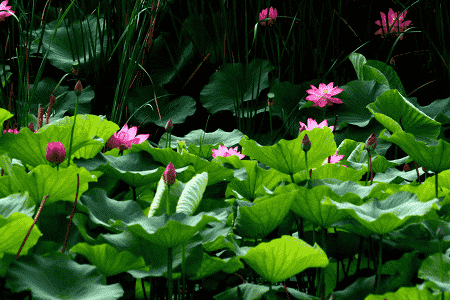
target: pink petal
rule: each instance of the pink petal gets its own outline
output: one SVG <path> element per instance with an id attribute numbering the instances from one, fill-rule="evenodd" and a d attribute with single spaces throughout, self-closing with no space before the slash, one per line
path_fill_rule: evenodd
<path id="1" fill-rule="evenodd" d="M 336 98 L 328 98 L 328 100 L 334 103 L 341 104 L 343 103 L 340 99 Z"/>
<path id="2" fill-rule="evenodd" d="M 138 135 L 135 137 L 135 141 L 137 139 L 139 140 L 138 144 L 140 144 L 145 141 L 149 138 L 149 134 L 140 134 L 142 135 Z"/>
<path id="3" fill-rule="evenodd" d="M 322 90 L 326 88 L 326 85 L 324 83 L 320 83 L 319 85 L 319 89 Z"/>
<path id="4" fill-rule="evenodd" d="M 128 129 L 128 131 L 129 139 L 135 138 L 137 132 L 137 128 L 138 127 L 134 126 Z"/>

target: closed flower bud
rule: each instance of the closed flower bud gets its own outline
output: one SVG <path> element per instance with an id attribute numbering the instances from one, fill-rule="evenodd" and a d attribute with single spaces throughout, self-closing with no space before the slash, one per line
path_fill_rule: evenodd
<path id="1" fill-rule="evenodd" d="M 64 145 L 60 142 L 50 142 L 52 143 L 47 143 L 47 148 L 46 157 L 49 162 L 58 164 L 64 161 L 65 157 L 66 157 L 66 153 Z"/>
<path id="2" fill-rule="evenodd" d="M 165 128 L 166 132 L 171 133 L 173 129 L 173 124 L 170 118 L 169 121 L 167 123 Z"/>
<path id="3" fill-rule="evenodd" d="M 367 149 L 371 151 L 374 151 L 376 149 L 377 143 L 377 138 L 374 132 L 368 139 L 365 144 L 365 149 Z"/>
<path id="4" fill-rule="evenodd" d="M 307 152 L 308 151 L 309 151 L 311 147 L 311 143 L 307 134 L 305 134 L 304 138 L 303 138 L 301 146 L 302 146 L 303 151 Z"/>
<path id="5" fill-rule="evenodd" d="M 82 87 L 81 81 L 79 79 L 76 85 L 74 90 L 77 96 L 79 96 L 80 95 L 83 88 Z"/>
<path id="6" fill-rule="evenodd" d="M 169 185 L 173 185 L 175 182 L 176 176 L 176 172 L 173 164 L 170 162 L 168 166 L 166 168 L 163 174 L 163 180 L 165 184 Z"/>

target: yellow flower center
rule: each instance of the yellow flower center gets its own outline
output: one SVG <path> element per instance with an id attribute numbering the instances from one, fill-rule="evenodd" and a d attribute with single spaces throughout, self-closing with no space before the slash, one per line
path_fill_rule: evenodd
<path id="1" fill-rule="evenodd" d="M 323 91 L 325 94 L 328 93 L 328 90 L 323 90 Z"/>

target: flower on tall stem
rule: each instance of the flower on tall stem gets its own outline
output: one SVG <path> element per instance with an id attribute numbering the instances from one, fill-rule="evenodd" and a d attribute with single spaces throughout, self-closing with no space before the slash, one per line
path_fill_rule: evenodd
<path id="1" fill-rule="evenodd" d="M 273 25 L 277 17 L 277 9 L 272 7 L 271 6 L 268 12 L 268 8 L 262 10 L 260 14 L 259 15 L 259 20 L 261 25 L 265 27 L 266 23 L 265 19 L 269 19 L 268 21 L 268 25 L 271 26 Z"/>
<path id="2" fill-rule="evenodd" d="M 305 158 L 306 170 L 308 170 L 307 153 L 310 149 L 311 147 L 311 143 L 307 134 L 306 133 L 304 137 L 303 137 L 301 145 L 302 149 L 305 153 Z M 292 182 L 294 183 L 293 176 L 291 175 Z M 308 179 L 310 179 L 309 177 Z"/>
<path id="3" fill-rule="evenodd" d="M 337 87 L 333 87 L 333 81 L 327 85 L 323 83 L 319 83 L 319 88 L 314 87 L 316 86 L 310 85 L 311 89 L 307 90 L 308 95 L 305 99 L 309 101 L 313 101 L 315 103 L 313 106 L 325 107 L 326 106 L 331 106 L 335 103 L 340 104 L 344 103 L 340 99 L 336 98 L 332 98 L 332 96 L 336 95 L 342 92 L 344 90 Z"/>
<path id="4" fill-rule="evenodd" d="M 57 170 L 59 170 L 59 164 L 63 162 L 66 156 L 66 153 L 64 145 L 60 142 L 52 142 L 47 144 L 46 154 L 46 158 L 50 163 L 58 165 L 57 166 Z"/>
<path id="5" fill-rule="evenodd" d="M 0 5 L 0 22 L 5 20 L 5 17 L 8 17 L 12 15 L 12 13 L 14 13 L 16 12 L 11 10 L 12 6 L 7 6 L 8 2 L 8 0 L 4 0 Z M 10 12 L 6 11 L 9 10 Z"/>
<path id="6" fill-rule="evenodd" d="M 167 215 L 170 215 L 170 187 L 175 183 L 176 179 L 176 172 L 173 164 L 170 162 L 167 166 L 163 174 L 163 180 L 165 185 L 167 185 L 168 191 L 166 195 L 166 211 Z"/>
<path id="7" fill-rule="evenodd" d="M 241 159 L 242 159 L 246 156 L 237 151 L 238 149 L 237 145 L 234 149 L 230 147 L 230 149 L 229 150 L 226 146 L 220 145 L 218 150 L 214 149 L 212 149 L 212 157 L 214 158 L 218 156 L 227 157 L 234 155 L 236 155 Z"/>
<path id="8" fill-rule="evenodd" d="M 129 129 L 127 124 L 125 124 L 120 131 L 115 133 L 109 138 L 107 142 L 107 146 L 111 148 L 117 148 L 121 151 L 119 153 L 123 154 L 123 151 L 128 149 L 132 147 L 131 144 L 140 144 L 149 138 L 149 134 L 142 134 L 136 136 L 137 130 L 136 126 L 132 127 Z"/>
<path id="9" fill-rule="evenodd" d="M 165 128 L 166 132 L 171 133 L 173 129 L 173 124 L 171 119 L 169 119 L 169 121 L 167 123 Z"/>
<path id="10" fill-rule="evenodd" d="M 299 132 L 300 133 L 305 130 L 309 131 L 314 129 L 315 128 L 320 128 L 329 127 L 333 133 L 336 126 L 337 125 L 328 126 L 327 119 L 325 119 L 319 124 L 318 125 L 317 121 L 311 118 L 308 118 L 307 125 L 300 121 L 299 120 L 300 125 Z M 336 150 L 336 154 L 333 156 L 328 157 L 328 163 L 333 163 L 340 161 L 344 156 L 345 155 L 339 156 L 337 156 L 337 152 Z M 336 124 L 338 116 L 336 114 L 335 123 Z M 313 169 L 312 168 L 309 172 L 310 176 Z M 335 160 L 336 161 L 331 162 L 331 159 Z M 336 160 L 336 158 L 340 158 L 338 159 Z"/>
<path id="11" fill-rule="evenodd" d="M 404 22 L 403 21 L 407 13 L 406 9 L 397 19 L 397 12 L 395 12 L 389 7 L 388 17 L 388 21 L 387 23 L 386 16 L 383 12 L 380 12 L 381 17 L 382 21 L 378 20 L 374 23 L 382 27 L 377 32 L 376 30 L 375 35 L 381 35 L 382 38 L 390 34 L 393 34 L 398 37 L 400 33 L 405 31 L 405 30 L 412 22 L 411 20 Z M 403 34 L 400 38 L 400 40 L 403 39 Z"/>
<path id="12" fill-rule="evenodd" d="M 172 129 L 173 131 L 173 124 L 171 119 L 170 118 L 166 125 L 165 129 L 167 133 L 167 136 L 165 148 L 170 147 L 171 141 L 170 142 L 171 135 Z"/>
<path id="13" fill-rule="evenodd" d="M 74 90 L 76 94 L 76 96 L 79 96 L 80 95 L 83 88 L 82 87 L 81 81 L 79 79 L 78 81 L 74 89 Z"/>
<path id="14" fill-rule="evenodd" d="M 376 149 L 377 143 L 377 138 L 374 132 L 367 140 L 365 143 L 365 148 L 368 152 L 369 157 L 368 158 L 368 164 L 370 167 L 371 181 L 370 185 L 372 185 L 373 181 L 373 173 L 371 161 L 371 151 L 373 151 Z M 368 177 L 369 173 L 367 173 L 366 181 L 366 185 L 367 185 Z"/>
<path id="15" fill-rule="evenodd" d="M 365 144 L 365 149 L 372 151 L 374 151 L 376 149 L 377 143 L 377 138 L 374 132 L 367 140 Z"/>
<path id="16" fill-rule="evenodd" d="M 176 176 L 176 172 L 173 164 L 170 162 L 168 166 L 166 168 L 163 174 L 163 177 L 164 183 L 170 186 L 174 184 L 175 182 Z"/>

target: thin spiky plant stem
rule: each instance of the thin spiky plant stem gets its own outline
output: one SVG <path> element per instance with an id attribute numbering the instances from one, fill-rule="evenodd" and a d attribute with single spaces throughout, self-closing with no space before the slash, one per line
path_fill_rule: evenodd
<path id="1" fill-rule="evenodd" d="M 37 213 L 29 230 L 26 236 L 23 241 L 21 246 L 18 252 L 15 257 L 15 259 L 17 259 L 30 234 L 40 215 L 44 205 L 49 195 L 46 195 L 43 199 Z"/>
<path id="2" fill-rule="evenodd" d="M 70 227 L 73 217 L 74 213 L 76 208 L 78 195 L 79 191 L 80 180 L 79 179 L 79 175 L 77 172 L 77 190 L 75 199 L 73 208 L 71 213 L 70 218 L 68 225 L 66 234 L 65 239 L 62 250 L 62 253 L 64 253 L 69 233 Z"/>

